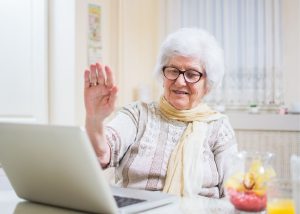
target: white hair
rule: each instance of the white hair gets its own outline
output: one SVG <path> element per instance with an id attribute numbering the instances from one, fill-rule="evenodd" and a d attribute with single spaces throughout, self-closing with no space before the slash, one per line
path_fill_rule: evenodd
<path id="1" fill-rule="evenodd" d="M 169 35 L 161 45 L 160 51 L 155 69 L 155 75 L 161 82 L 163 78 L 162 68 L 167 65 L 170 59 L 174 56 L 179 56 L 192 57 L 198 59 L 203 66 L 205 70 L 207 76 L 209 89 L 217 87 L 221 84 L 224 74 L 224 62 L 223 51 L 219 45 L 214 37 L 206 31 L 201 29 L 195 28 L 182 28 L 177 31 Z"/>

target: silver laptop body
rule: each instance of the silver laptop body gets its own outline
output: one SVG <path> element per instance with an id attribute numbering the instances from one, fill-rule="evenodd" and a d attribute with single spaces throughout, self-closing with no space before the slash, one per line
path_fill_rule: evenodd
<path id="1" fill-rule="evenodd" d="M 131 213 L 149 209 L 176 201 L 176 197 L 158 192 L 112 187 L 108 184 L 84 129 L 79 127 L 23 124 L 0 123 L 0 161 L 17 195 L 30 201 L 83 211 L 98 213 L 116 213 L 120 212 Z M 139 203 L 118 208 L 113 195 L 137 198 Z"/>

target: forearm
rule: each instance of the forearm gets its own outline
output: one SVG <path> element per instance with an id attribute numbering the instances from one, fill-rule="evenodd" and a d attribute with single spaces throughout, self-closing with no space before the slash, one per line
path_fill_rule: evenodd
<path id="1" fill-rule="evenodd" d="M 86 117 L 86 127 L 87 133 L 100 163 L 102 167 L 106 167 L 109 164 L 111 155 L 111 151 L 105 137 L 104 128 L 103 122 L 99 122 L 95 117 Z"/>

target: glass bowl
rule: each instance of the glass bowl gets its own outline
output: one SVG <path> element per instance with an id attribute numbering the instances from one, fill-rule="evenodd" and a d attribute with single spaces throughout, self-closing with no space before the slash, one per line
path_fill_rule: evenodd
<path id="1" fill-rule="evenodd" d="M 265 210 L 267 205 L 267 183 L 275 176 L 275 172 L 272 166 L 271 167 L 271 162 L 273 155 L 272 153 L 264 152 L 244 152 L 239 153 L 233 157 L 232 156 L 231 170 L 228 177 L 225 182 L 225 193 L 229 200 L 235 208 L 237 210 L 247 212 L 260 212 Z"/>

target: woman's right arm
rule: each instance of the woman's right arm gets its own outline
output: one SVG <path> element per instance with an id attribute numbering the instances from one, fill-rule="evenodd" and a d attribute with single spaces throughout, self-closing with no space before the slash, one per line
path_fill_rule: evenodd
<path id="1" fill-rule="evenodd" d="M 114 83 L 113 75 L 111 69 L 107 66 L 103 66 L 98 63 L 95 65 L 91 65 L 90 70 L 86 70 L 84 76 L 84 98 L 86 114 L 86 127 L 87 133 L 98 158 L 100 162 L 102 167 L 104 167 L 108 165 L 110 161 L 111 153 L 110 155 L 111 150 L 105 138 L 104 129 L 104 120 L 114 111 L 117 91 L 117 88 Z"/>

